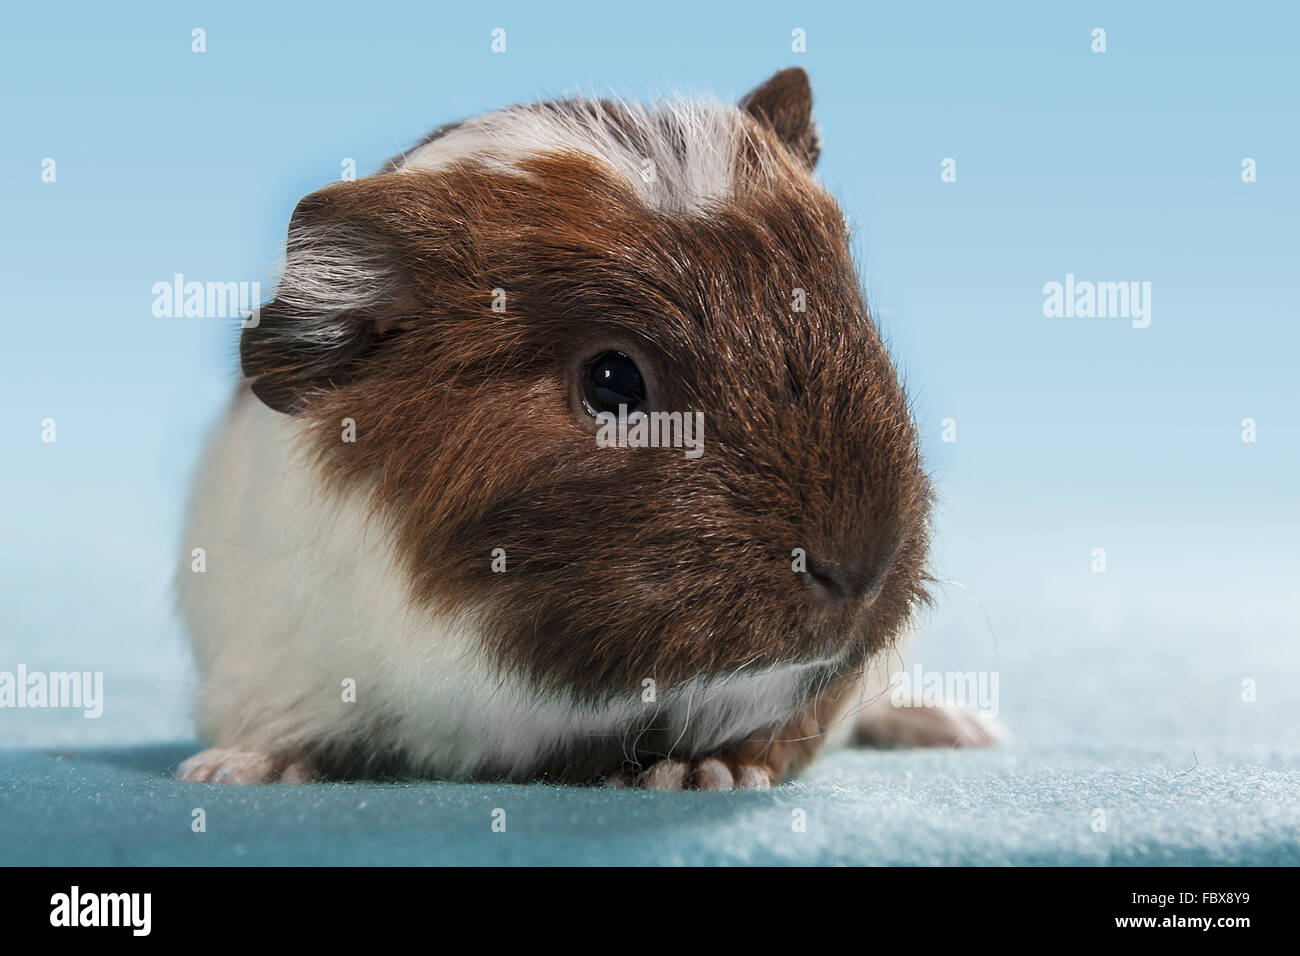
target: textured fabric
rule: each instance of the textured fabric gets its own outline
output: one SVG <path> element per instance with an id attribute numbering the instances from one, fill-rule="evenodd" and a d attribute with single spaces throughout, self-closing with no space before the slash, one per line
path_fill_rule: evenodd
<path id="1" fill-rule="evenodd" d="M 981 753 L 838 753 L 803 781 L 770 791 L 711 794 L 661 794 L 543 786 L 462 785 L 439 782 L 207 788 L 176 783 L 167 774 L 191 749 L 182 745 L 119 750 L 89 750 L 72 759 L 39 752 L 7 753 L 0 762 L 0 850 L 4 863 L 121 864 L 834 864 L 1299 864 L 1300 860 L 1300 774 L 1262 767 L 1202 766 L 1190 772 L 1146 768 L 1101 769 L 1087 761 L 1005 750 Z M 1105 833 L 1092 830 L 1095 808 L 1108 807 Z M 191 832 L 194 808 L 206 811 L 206 833 Z M 492 832 L 493 810 L 505 810 L 505 832 Z M 799 810 L 807 816 L 804 833 L 792 827 Z"/>

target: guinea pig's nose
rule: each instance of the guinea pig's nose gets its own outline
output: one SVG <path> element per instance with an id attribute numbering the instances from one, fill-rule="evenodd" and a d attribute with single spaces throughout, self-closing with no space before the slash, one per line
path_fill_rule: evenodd
<path id="1" fill-rule="evenodd" d="M 891 547 L 877 559 L 848 563 L 842 563 L 809 557 L 803 577 L 816 597 L 825 603 L 838 604 L 851 600 L 864 599 L 869 602 L 875 600 L 882 589 L 897 549 Z"/>
<path id="2" fill-rule="evenodd" d="M 828 603 L 839 603 L 847 598 L 852 588 L 852 581 L 844 570 L 834 566 L 809 562 L 808 569 L 803 576 L 817 598 Z"/>

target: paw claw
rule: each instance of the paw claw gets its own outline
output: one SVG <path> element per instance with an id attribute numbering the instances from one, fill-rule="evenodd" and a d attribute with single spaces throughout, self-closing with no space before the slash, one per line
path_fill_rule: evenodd
<path id="1" fill-rule="evenodd" d="M 690 769 L 687 763 L 670 759 L 660 761 L 652 765 L 645 775 L 643 785 L 647 789 L 667 791 L 677 791 L 682 790 Z"/>
<path id="2" fill-rule="evenodd" d="M 736 789 L 767 789 L 775 782 L 773 773 L 764 766 L 735 763 L 723 757 L 708 757 L 697 761 L 666 759 L 655 762 L 642 772 L 625 769 L 605 779 L 604 786 L 613 789 L 641 788 L 649 790 L 672 791 L 690 790 L 705 791 L 722 791 Z"/>
<path id="3" fill-rule="evenodd" d="M 737 784 L 739 788 L 754 789 L 767 789 L 773 786 L 774 781 L 772 773 L 767 768 L 747 764 L 740 767 L 740 778 Z"/>
<path id="4" fill-rule="evenodd" d="M 694 789 L 706 791 L 720 791 L 733 789 L 734 781 L 731 769 L 722 761 L 715 758 L 708 758 L 698 763 L 692 778 L 692 784 Z"/>
<path id="5" fill-rule="evenodd" d="M 311 765 L 306 762 L 300 761 L 289 764 L 280 774 L 279 782 L 286 784 L 299 784 L 313 782 L 317 776 Z"/>

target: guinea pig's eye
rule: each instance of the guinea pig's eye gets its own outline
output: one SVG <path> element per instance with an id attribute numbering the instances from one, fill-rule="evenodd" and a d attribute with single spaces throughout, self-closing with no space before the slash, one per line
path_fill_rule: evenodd
<path id="1" fill-rule="evenodd" d="M 647 405 L 647 391 L 645 381 L 635 362 L 625 353 L 617 351 L 606 351 L 596 356 L 583 370 L 581 384 L 583 401 L 588 411 L 595 415 L 604 412 L 618 414 L 620 406 L 625 406 L 628 414 L 638 411 L 645 412 Z"/>

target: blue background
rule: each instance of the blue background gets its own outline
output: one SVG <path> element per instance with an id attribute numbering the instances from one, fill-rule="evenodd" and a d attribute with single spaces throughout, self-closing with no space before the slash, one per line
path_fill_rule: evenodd
<path id="1" fill-rule="evenodd" d="M 571 5 L 562 13 L 537 4 L 225 4 L 25 5 L 9 10 L 0 40 L 0 323 L 0 483 L 0 668 L 104 670 L 107 702 L 99 721 L 60 711 L 0 711 L 0 748 L 30 749 L 0 762 L 0 860 L 131 861 L 351 859 L 454 860 L 543 860 L 543 836 L 493 844 L 477 832 L 479 808 L 512 799 L 582 862 L 1300 861 L 1300 653 L 1297 649 L 1297 264 L 1300 260 L 1300 90 L 1294 5 L 1064 4 L 810 6 L 800 3 Z M 509 103 L 581 90 L 643 98 L 674 91 L 735 97 L 789 64 L 810 71 L 825 148 L 819 172 L 851 217 L 868 298 L 907 379 L 941 497 L 934 570 L 951 584 L 923 623 L 914 658 L 929 670 L 998 670 L 1009 745 L 985 754 L 838 754 L 806 780 L 769 795 L 669 796 L 441 785 L 319 787 L 315 817 L 354 837 L 326 849 L 288 790 L 211 795 L 243 823 L 185 843 L 194 792 L 164 778 L 189 738 L 192 677 L 170 590 L 184 496 L 204 432 L 216 418 L 236 373 L 234 321 L 152 317 L 153 283 L 165 280 L 273 282 L 288 218 L 298 198 L 338 177 L 347 157 L 363 175 L 440 123 Z M 1043 286 L 1065 278 L 1152 283 L 1152 323 L 1043 317 Z M 51 845 L 41 824 L 115 794 L 123 801 L 113 826 L 90 826 L 86 840 Z M 820 810 L 821 839 L 773 840 L 791 801 Z M 255 837 L 269 800 L 298 822 L 276 842 Z M 1088 826 L 1097 806 L 1118 822 L 1104 835 Z M 490 52 L 491 28 L 507 29 L 507 53 Z M 206 29 L 207 53 L 191 53 L 191 28 Z M 1092 28 L 1107 29 L 1107 53 L 1091 52 Z M 940 182 L 940 163 L 956 158 L 958 182 Z M 1258 182 L 1241 182 L 1242 158 L 1257 160 Z M 791 52 L 792 28 L 807 30 L 807 53 Z M 956 419 L 958 441 L 940 442 L 942 419 Z M 44 418 L 57 420 L 57 443 L 40 441 Z M 353 808 L 360 801 L 382 820 L 377 832 Z M 1241 441 L 1243 418 L 1257 421 L 1258 442 Z M 40 181 L 45 157 L 57 160 L 57 182 Z M 1107 572 L 1092 573 L 1092 549 L 1105 548 Z M 1258 701 L 1242 702 L 1242 681 L 1256 681 Z"/>

